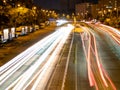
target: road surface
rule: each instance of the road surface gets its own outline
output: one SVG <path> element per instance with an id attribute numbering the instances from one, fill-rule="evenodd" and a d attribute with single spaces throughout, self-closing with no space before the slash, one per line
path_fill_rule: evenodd
<path id="1" fill-rule="evenodd" d="M 33 46 L 34 47 L 30 48 L 21 54 L 20 53 L 20 57 L 15 57 L 15 60 L 10 60 L 12 61 L 7 64 L 3 66 L 2 66 L 0 74 L 3 76 L 1 77 L 0 78 L 0 86 L 1 90 L 9 89 L 10 90 L 119 90 L 120 88 L 120 80 L 119 75 L 120 77 L 120 34 L 118 30 L 113 29 L 101 24 L 102 25 L 95 25 L 88 23 L 89 24 L 82 23 L 78 23 L 81 31 L 73 29 L 73 26 L 68 24 L 59 28 L 56 32 L 52 34 Z"/>
<path id="2" fill-rule="evenodd" d="M 119 90 L 120 86 L 120 77 L 119 79 L 120 74 L 119 69 L 120 71 L 120 52 L 119 54 L 120 47 L 117 42 L 113 39 L 112 38 L 108 33 L 103 31 L 100 27 L 89 24 L 91 26 L 85 25 L 87 24 L 82 24 L 82 28 L 84 29 L 84 34 L 82 33 L 75 32 L 73 36 L 70 38 L 74 37 L 74 40 L 72 46 L 69 62 L 67 69 L 67 74 L 65 74 L 65 68 L 67 65 L 67 61 L 64 60 L 67 60 L 69 58 L 67 54 L 69 53 L 70 47 L 70 41 L 64 46 L 66 49 L 63 48 L 63 54 L 61 58 L 60 59 L 60 63 L 57 64 L 52 76 L 51 77 L 47 85 L 45 90 Z M 104 26 L 105 30 L 107 29 Z M 92 72 L 92 76 L 91 74 Z"/>

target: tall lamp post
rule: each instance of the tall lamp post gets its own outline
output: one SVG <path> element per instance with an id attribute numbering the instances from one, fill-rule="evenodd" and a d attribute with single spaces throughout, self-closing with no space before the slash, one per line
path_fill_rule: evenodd
<path id="1" fill-rule="evenodd" d="M 117 2 L 118 4 L 117 0 L 115 0 L 115 5 L 117 16 L 118 18 L 118 7 Z"/>
<path id="2" fill-rule="evenodd" d="M 32 9 L 34 14 L 34 24 L 36 24 L 37 12 L 37 7 L 35 5 Z"/>

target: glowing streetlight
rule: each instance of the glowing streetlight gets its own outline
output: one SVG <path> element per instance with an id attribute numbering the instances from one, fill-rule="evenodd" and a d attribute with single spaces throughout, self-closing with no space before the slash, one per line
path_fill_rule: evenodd
<path id="1" fill-rule="evenodd" d="M 3 3 L 6 3 L 6 0 L 3 0 Z"/>
<path id="2" fill-rule="evenodd" d="M 22 5 L 18 4 L 17 6 L 20 7 Z"/>
<path id="3" fill-rule="evenodd" d="M 32 8 L 35 10 L 38 8 L 35 6 Z"/>
<path id="4" fill-rule="evenodd" d="M 115 0 L 115 7 L 114 9 L 116 12 L 118 18 L 118 9 L 117 4 L 117 0 Z"/>

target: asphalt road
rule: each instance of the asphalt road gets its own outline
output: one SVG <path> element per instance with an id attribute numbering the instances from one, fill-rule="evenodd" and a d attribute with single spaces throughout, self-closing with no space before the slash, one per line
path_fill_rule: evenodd
<path id="1" fill-rule="evenodd" d="M 88 75 L 87 64 L 85 56 L 83 49 L 81 38 L 79 33 L 76 32 L 74 36 L 74 40 L 72 49 L 71 56 L 70 60 L 69 65 L 67 76 L 64 90 L 94 90 L 91 86 L 90 88 L 88 77 Z"/>
<path id="2" fill-rule="evenodd" d="M 98 48 L 97 46 L 99 52 L 99 56 L 101 59 L 102 64 L 106 71 L 108 75 L 111 79 L 117 89 L 118 90 L 120 90 L 120 53 L 118 52 L 117 52 L 120 48 L 120 46 L 110 37 L 112 36 L 110 36 L 102 30 L 97 30 L 99 29 L 95 30 L 94 29 L 97 39 L 98 42 L 97 43 Z"/>
<path id="3" fill-rule="evenodd" d="M 43 90 L 45 83 L 49 78 L 55 65 L 56 65 L 57 59 L 62 48 L 71 31 L 74 27 L 72 25 L 68 24 L 66 26 L 62 26 L 58 28 L 57 28 L 55 32 L 47 36 L 41 40 L 37 42 L 37 43 L 30 47 L 26 50 L 20 54 L 4 65 L 0 68 L 0 76 L 1 74 L 0 81 L 0 89 L 3 90 L 7 89 L 8 90 L 22 90 L 26 89 L 39 90 Z M 44 86 L 43 84 L 44 81 Z M 37 83 L 37 87 L 36 85 Z M 32 84 L 32 88 L 31 86 Z"/>
<path id="4" fill-rule="evenodd" d="M 70 56 L 67 73 L 66 75 L 65 82 L 64 80 L 64 76 L 65 68 L 67 61 L 66 61 L 68 57 L 67 56 L 69 52 L 70 48 L 70 40 L 67 42 L 63 49 L 64 49 L 62 53 L 63 53 L 62 57 L 60 59 L 60 63 L 57 64 L 53 74 L 51 77 L 45 90 L 97 90 L 94 86 L 92 87 L 90 87 L 88 76 L 88 71 L 86 59 L 84 50 L 83 49 L 80 33 L 74 33 L 74 39 Z M 97 48 L 98 52 L 98 58 L 100 59 L 99 61 L 101 64 L 103 75 L 104 76 L 108 86 L 107 88 L 103 82 L 102 78 L 100 75 L 99 69 L 97 65 L 97 61 L 95 61 L 95 57 L 93 54 L 95 53 L 90 54 L 91 59 L 91 66 L 93 73 L 95 79 L 97 84 L 98 90 L 118 90 L 120 89 L 120 53 L 118 52 L 120 48 L 120 47 L 107 33 L 101 30 L 99 30 L 98 26 L 94 26 L 94 28 L 90 28 L 89 26 L 91 32 L 95 35 Z M 91 39 L 92 43 L 91 45 L 94 46 L 93 43 L 93 39 Z M 64 81 L 64 83 L 62 82 Z M 94 50 L 94 47 L 93 48 Z M 92 53 L 92 50 L 91 51 Z"/>
<path id="5" fill-rule="evenodd" d="M 45 90 L 62 90 L 63 85 L 64 86 L 64 90 L 94 90 L 94 89 L 90 87 L 88 78 L 87 73 L 87 66 L 86 62 L 87 64 L 85 57 L 83 49 L 82 44 L 81 38 L 79 33 L 74 33 L 74 39 L 71 52 L 70 57 L 68 68 L 68 70 L 66 76 L 64 84 L 63 81 L 64 75 L 66 63 L 68 61 L 66 61 L 68 57 L 67 57 L 69 52 L 70 46 L 70 44 L 72 36 L 71 37 L 64 47 L 63 50 L 62 54 L 61 52 L 61 57 L 59 63 L 57 64 L 53 74 L 51 77 Z"/>
<path id="6" fill-rule="evenodd" d="M 71 33 L 70 37 L 69 38 L 66 42 L 64 46 L 61 51 L 61 53 L 57 55 L 57 64 L 51 68 L 53 69 L 53 70 L 51 75 L 44 90 L 97 90 L 98 87 L 98 90 L 119 90 L 120 88 L 120 52 L 119 54 L 120 47 L 118 43 L 106 32 L 104 32 L 101 28 L 100 30 L 100 26 L 94 25 L 91 26 L 92 28 L 85 26 L 82 25 L 82 27 L 86 27 L 83 29 L 87 29 L 87 34 L 84 34 L 86 38 L 84 41 L 82 36 L 81 38 L 81 34 L 78 32 Z M 89 78 L 88 76 L 89 74 L 88 65 L 89 67 L 88 60 L 90 60 L 90 66 L 94 77 L 94 81 L 96 81 L 92 87 L 91 88 Z M 100 74 L 99 67 L 100 68 L 101 68 L 103 74 L 103 78 L 104 76 L 108 86 L 108 87 L 105 86 L 104 81 Z M 99 58 L 100 66 L 100 67 L 97 64 L 97 58 Z M 96 48 L 98 51 L 97 50 L 98 56 L 96 53 Z M 95 43 L 98 46 L 96 47 L 95 48 Z M 85 55 L 85 50 L 88 53 L 86 54 Z M 46 81 L 45 77 L 43 77 L 43 81 L 45 79 Z M 42 83 L 44 87 L 44 85 L 47 83 Z M 89 37 L 89 35 L 86 35 L 90 33 L 91 33 Z M 84 42 L 85 45 L 83 45 L 83 40 Z M 38 79 L 36 78 L 33 82 Z M 87 57 L 90 55 L 90 58 Z M 51 56 L 51 55 L 52 54 L 48 55 Z M 42 73 L 41 71 L 40 75 Z M 115 88 L 112 87 L 116 86 L 115 87 Z M 38 90 L 40 89 L 38 88 L 37 88 Z M 47 71 L 46 74 L 48 73 Z"/>

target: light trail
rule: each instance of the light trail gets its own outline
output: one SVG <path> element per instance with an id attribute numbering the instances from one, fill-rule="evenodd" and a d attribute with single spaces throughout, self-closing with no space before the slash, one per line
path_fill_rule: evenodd
<path id="1" fill-rule="evenodd" d="M 100 65 L 100 60 L 99 61 L 98 50 L 97 50 L 96 39 L 93 33 L 88 29 L 89 31 L 92 35 L 93 36 L 93 43 L 95 44 L 93 45 L 94 47 L 92 48 L 92 46 L 91 47 L 94 54 L 96 58 L 97 64 L 102 79 L 106 87 L 108 87 L 108 85 L 103 74 L 103 72 L 102 72 L 101 65 Z M 93 50 L 93 48 L 95 49 Z M 92 44 L 91 45 L 92 45 Z"/>
<path id="2" fill-rule="evenodd" d="M 39 50 L 37 47 L 43 48 L 45 44 L 47 44 L 49 42 L 48 39 L 52 39 L 50 40 L 54 39 L 50 37 L 55 36 L 53 35 L 57 34 L 57 30 L 56 32 L 42 40 L 37 43 L 36 44 L 29 48 L 25 51 L 14 58 L 7 63 L 1 67 L 0 68 L 0 74 L 2 74 L 7 71 L 7 69 L 11 68 L 11 67 L 17 63 L 17 65 L 19 61 L 20 62 L 22 58 L 23 58 L 29 54 L 30 52 L 34 51 L 38 52 L 35 50 Z"/>
<path id="3" fill-rule="evenodd" d="M 90 85 L 91 87 L 95 85 L 96 86 L 96 90 L 98 90 L 98 88 L 93 73 L 90 66 L 91 66 L 91 63 L 90 63 L 90 47 L 91 47 L 91 38 L 90 38 L 91 37 L 90 34 L 88 33 L 88 31 L 86 31 L 86 29 L 84 27 L 81 28 L 85 30 L 85 32 L 83 33 L 83 35 L 80 34 L 82 39 L 83 49 L 85 53 L 85 56 L 87 61 L 87 67 L 88 67 L 88 78 L 89 78 L 89 83 L 90 83 Z M 87 47 L 85 46 L 86 44 L 85 43 L 86 42 L 86 37 L 88 38 L 88 50 Z M 84 35 L 84 37 L 83 36 Z M 85 38 L 85 39 L 84 39 Z M 85 40 L 85 41 L 84 41 Z"/>
<path id="4" fill-rule="evenodd" d="M 107 72 L 103 69 L 102 70 L 104 73 L 109 82 L 109 81 L 113 88 L 113 90 L 117 90 L 114 84 L 111 79 L 109 78 L 109 76 L 108 76 Z M 103 67 L 102 67 L 103 68 Z"/>
<path id="5" fill-rule="evenodd" d="M 120 35 L 120 31 L 119 31 L 116 29 L 112 27 L 102 24 L 99 24 L 110 29 L 116 33 Z"/>
<path id="6" fill-rule="evenodd" d="M 100 81 L 102 85 L 102 88 L 107 89 L 108 87 L 111 88 L 114 90 L 116 90 L 116 88 L 114 84 L 113 84 L 111 80 L 108 76 L 104 69 L 103 68 L 101 62 L 100 64 L 100 60 L 99 57 L 96 42 L 97 44 L 95 36 L 93 35 L 95 34 L 93 34 L 91 29 L 86 27 L 82 27 L 82 30 L 83 28 L 85 32 L 88 33 L 88 37 L 89 37 L 87 41 L 85 41 L 83 35 L 81 35 L 83 47 L 87 61 L 88 71 L 88 76 L 90 84 L 90 86 L 94 86 L 95 84 L 96 90 L 99 90 L 100 86 L 98 84 L 98 80 L 97 82 L 96 76 L 98 77 Z M 95 57 L 95 59 L 94 63 L 97 63 L 94 67 L 92 66 L 93 62 L 91 60 L 93 59 L 91 55 L 92 55 L 92 52 Z M 94 75 L 96 74 L 94 70 L 93 71 L 92 67 L 95 68 L 95 69 L 98 74 L 99 75 Z M 110 83 L 109 86 L 108 86 L 108 82 Z M 103 81 L 104 84 L 102 84 Z M 83 34 L 85 35 L 84 32 Z M 98 71 L 97 69 L 98 67 Z"/>
<path id="7" fill-rule="evenodd" d="M 75 90 L 78 90 L 77 86 L 78 87 L 77 79 L 78 81 L 77 76 L 77 59 L 78 55 L 77 57 L 78 48 L 77 50 L 77 45 L 76 43 L 75 50 L 75 63 L 76 61 L 75 68 Z"/>
<path id="8" fill-rule="evenodd" d="M 103 69 L 101 62 L 100 64 L 100 59 L 99 59 L 97 47 L 96 42 L 97 44 L 95 36 L 93 34 L 94 42 L 95 50 L 95 54 L 97 62 L 97 66 L 98 64 L 100 74 L 105 86 L 108 87 L 108 86 L 107 82 L 105 78 L 107 75 L 107 79 L 110 83 L 113 89 L 113 90 L 117 90 L 116 89 L 113 83 L 108 76 L 107 73 L 103 73 L 105 72 L 104 67 Z M 91 30 L 90 32 L 92 33 Z"/>
<path id="9" fill-rule="evenodd" d="M 2 77 L 0 77 L 0 87 L 6 88 L 4 87 L 8 88 L 6 89 L 13 88 L 13 90 L 19 90 L 25 87 L 26 87 L 26 83 L 32 82 L 29 80 L 34 80 L 32 79 L 31 79 L 34 74 L 38 71 L 38 67 L 41 67 L 41 69 L 40 73 L 44 72 L 45 68 L 44 64 L 45 66 L 46 64 L 44 63 L 50 60 L 46 60 L 49 56 L 52 51 L 53 53 L 54 48 L 58 45 L 59 47 L 58 43 L 61 42 L 62 39 L 65 39 L 62 42 L 62 43 L 66 41 L 65 37 L 63 37 L 63 35 L 67 37 L 68 37 L 70 33 L 73 28 L 73 26 L 68 24 L 68 26 L 66 27 L 59 28 L 59 30 L 40 41 L 36 44 L 31 47 L 16 57 L 6 64 L 0 68 L 0 74 L 2 74 Z M 26 66 L 29 66 L 29 68 L 23 72 L 23 70 L 17 80 L 13 81 L 9 86 L 6 86 L 4 85 L 10 77 L 14 75 L 15 72 L 23 66 L 25 66 L 28 61 L 29 64 L 29 62 L 31 59 L 31 58 L 36 56 L 37 57 L 36 55 L 40 55 L 37 60 L 33 60 L 31 63 L 34 63 Z M 41 65 L 43 65 L 44 68 L 43 69 Z M 43 51 L 43 49 L 45 49 L 44 52 Z M 11 65 L 10 66 L 10 67 L 7 66 Z M 5 77 L 8 76 L 7 78 Z M 47 49 L 46 47 L 47 45 Z M 41 51 L 42 53 L 40 53 Z"/>
<path id="10" fill-rule="evenodd" d="M 45 42 L 53 36 L 59 32 L 57 30 L 56 32 L 52 34 L 41 40 L 37 43 L 26 50 L 22 53 L 17 56 L 4 65 L 1 67 L 0 68 L 0 75 L 6 71 L 6 70 L 10 68 L 14 65 L 19 62 L 21 58 L 23 58 L 29 53 L 35 49 L 35 48 L 39 46 L 40 47 L 42 48 L 44 45 Z M 41 45 L 42 43 L 43 45 L 43 46 Z"/>
<path id="11" fill-rule="evenodd" d="M 120 46 L 120 35 L 117 33 L 113 31 L 112 30 L 112 29 L 104 27 L 101 27 L 101 29 L 107 32 Z"/>
<path id="12" fill-rule="evenodd" d="M 22 86 L 23 88 L 25 84 L 26 85 L 28 81 L 32 76 L 33 74 L 34 76 L 34 74 L 37 69 L 42 63 L 45 59 L 46 61 L 46 59 L 48 56 L 52 51 L 55 47 L 59 41 L 61 37 L 60 37 L 56 39 L 55 43 L 52 44 L 46 51 L 47 52 L 43 52 L 45 53 L 40 57 L 38 61 L 34 63 L 35 64 L 31 66 L 25 73 L 25 75 L 24 73 L 22 78 L 17 84 L 14 88 L 13 90 L 21 90 L 22 88 Z M 43 73 L 43 70 L 42 71 Z"/>
<path id="13" fill-rule="evenodd" d="M 40 83 L 39 85 L 41 85 L 42 84 L 42 82 L 40 83 L 40 81 L 41 81 L 43 76 L 45 76 L 47 70 L 48 71 L 49 70 L 49 72 L 52 72 L 53 69 L 51 70 L 51 68 L 54 68 L 55 65 L 56 65 L 56 62 L 57 62 L 56 60 L 58 59 L 58 57 L 61 51 L 62 47 L 64 46 L 65 42 L 67 39 L 71 31 L 73 28 L 66 32 L 65 35 L 62 36 L 62 39 L 59 44 L 54 51 L 45 66 L 45 69 L 42 76 L 42 74 L 38 78 L 34 85 L 33 85 L 32 90 L 36 90 L 36 88 L 38 86 L 38 83 Z M 49 74 L 49 77 L 47 77 L 49 80 L 51 74 Z M 42 89 L 44 89 L 44 87 L 42 86 Z M 39 87 L 39 89 L 37 89 L 37 90 L 39 90 L 41 87 Z M 50 68 L 50 71 L 49 68 Z M 46 84 L 47 84 L 47 81 Z M 51 67 L 51 68 L 50 68 Z M 48 80 L 47 80 L 48 81 Z M 45 84 L 45 83 L 44 83 Z"/>
<path id="14" fill-rule="evenodd" d="M 96 40 L 94 36 L 94 41 L 95 53 L 97 63 L 101 77 L 103 81 L 105 86 L 108 87 L 108 85 L 105 78 L 101 68 L 102 64 L 100 64 L 100 60 L 98 54 L 96 42 Z"/>
<path id="15" fill-rule="evenodd" d="M 31 59 L 31 57 L 32 57 L 40 50 L 42 49 L 44 45 L 46 45 L 57 37 L 58 34 L 56 34 L 56 36 L 51 38 L 51 36 L 48 36 L 48 37 L 44 39 L 40 42 L 31 47 L 27 50 L 21 54 L 11 60 L 9 64 L 13 66 L 9 68 L 7 68 L 7 71 L 6 68 L 7 65 L 8 67 L 8 63 L 6 64 L 2 67 L 1 67 L 3 71 L 5 71 L 7 72 L 2 73 L 1 77 L 0 78 L 0 85 L 3 83 L 15 72 L 23 65 L 27 62 L 29 62 L 27 61 Z M 10 63 L 13 62 L 13 64 Z M 25 57 L 24 55 L 25 53 Z M 15 65 L 14 63 L 15 61 Z M 51 39 L 48 39 L 49 38 Z"/>
<path id="16" fill-rule="evenodd" d="M 100 30 L 97 32 L 103 33 L 106 37 L 107 42 L 108 42 L 111 49 L 115 49 L 114 50 L 118 58 L 120 58 L 119 55 L 120 57 L 120 31 L 119 31 L 116 29 L 109 26 L 108 26 L 101 24 L 96 25 L 95 23 L 95 25 L 89 24 L 91 27 L 97 29 L 95 30 Z"/>
<path id="17" fill-rule="evenodd" d="M 63 78 L 62 83 L 61 90 L 64 90 L 66 78 L 67 74 L 68 68 L 70 57 L 72 47 L 74 38 L 73 36 L 70 44 L 70 47 L 67 58 L 65 69 Z"/>
<path id="18" fill-rule="evenodd" d="M 109 26 L 102 24 L 96 25 L 99 27 L 96 27 L 100 30 L 102 30 L 109 34 L 120 46 L 120 31 L 119 31 L 116 29 Z M 90 25 L 93 26 L 95 25 Z"/>

